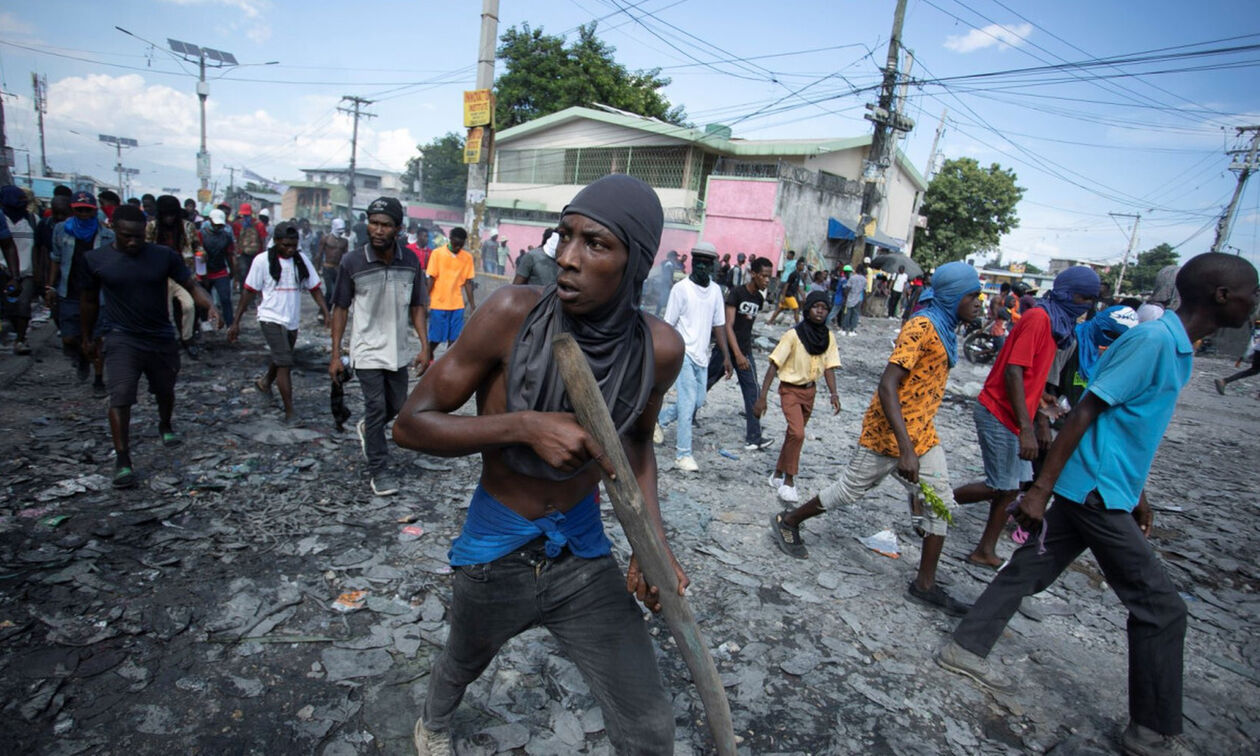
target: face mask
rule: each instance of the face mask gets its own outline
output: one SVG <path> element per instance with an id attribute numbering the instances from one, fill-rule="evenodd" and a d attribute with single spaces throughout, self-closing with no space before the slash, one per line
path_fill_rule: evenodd
<path id="1" fill-rule="evenodd" d="M 697 262 L 693 262 L 693 270 L 690 277 L 698 286 L 706 286 L 709 284 L 712 267 L 712 263 L 707 261 L 703 263 Z"/>

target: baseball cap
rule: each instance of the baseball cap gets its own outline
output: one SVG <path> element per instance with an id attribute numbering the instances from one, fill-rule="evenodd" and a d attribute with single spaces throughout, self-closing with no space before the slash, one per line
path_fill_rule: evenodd
<path id="1" fill-rule="evenodd" d="M 92 193 L 85 191 L 78 191 L 73 194 L 71 201 L 71 207 L 74 208 L 82 207 L 97 208 L 98 204 L 96 198 Z"/>
<path id="2" fill-rule="evenodd" d="M 241 204 L 239 208 L 239 213 L 243 215 L 252 214 L 252 208 L 251 204 L 246 202 Z"/>
<path id="3" fill-rule="evenodd" d="M 209 216 L 211 224 L 216 225 L 222 225 L 226 223 L 226 215 L 223 210 L 216 208 L 210 212 Z"/>

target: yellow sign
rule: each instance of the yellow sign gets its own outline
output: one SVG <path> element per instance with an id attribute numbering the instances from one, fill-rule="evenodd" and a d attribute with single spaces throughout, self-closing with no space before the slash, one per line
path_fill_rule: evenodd
<path id="1" fill-rule="evenodd" d="M 481 126 L 493 126 L 495 99 L 490 89 L 464 91 L 464 125 L 469 128 Z"/>
<path id="2" fill-rule="evenodd" d="M 202 204 L 209 203 L 212 198 L 210 189 L 197 189 L 197 198 L 199 203 Z"/>
<path id="3" fill-rule="evenodd" d="M 877 227 L 877 219 L 873 218 L 862 228 L 862 237 L 871 237 L 875 235 Z"/>
<path id="4" fill-rule="evenodd" d="M 484 139 L 484 128 L 479 127 L 469 129 L 464 150 L 464 155 L 463 162 L 466 164 L 475 164 L 481 162 L 482 151 Z"/>

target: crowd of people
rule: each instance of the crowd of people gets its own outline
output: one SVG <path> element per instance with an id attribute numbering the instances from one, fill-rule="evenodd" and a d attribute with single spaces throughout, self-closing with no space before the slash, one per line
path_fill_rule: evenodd
<path id="1" fill-rule="evenodd" d="M 404 487 L 389 465 L 388 425 L 396 445 L 440 456 L 482 455 L 481 475 L 449 559 L 455 574 L 446 644 L 434 663 L 414 737 L 419 754 L 450 753 L 452 717 L 464 694 L 507 640 L 534 625 L 550 630 L 587 678 L 617 752 L 662 753 L 672 750 L 674 718 L 635 599 L 658 611 L 661 595 L 632 556 L 622 576 L 601 523 L 598 483 L 617 474 L 606 451 L 574 417 L 551 346 L 557 333 L 572 335 L 594 374 L 642 496 L 649 527 L 662 540 L 681 595 L 689 584 L 684 568 L 670 552 L 658 500 L 656 445 L 675 427 L 675 471 L 698 472 L 692 429 L 709 388 L 735 375 L 742 392 L 746 451 L 772 447 L 761 426 L 775 380 L 786 429 L 777 460 L 764 468 L 777 503 L 769 520 L 772 540 L 788 557 L 809 558 L 801 527 L 810 519 L 857 503 L 889 475 L 906 487 L 911 524 L 923 540 L 918 571 L 906 588 L 907 598 L 963 619 L 936 656 L 938 663 L 1000 693 L 1015 684 L 985 660 L 1023 597 L 1046 588 L 1087 547 L 1129 613 L 1130 713 L 1122 744 L 1130 754 L 1179 753 L 1185 606 L 1147 543 L 1153 516 L 1143 485 L 1190 370 L 1195 343 L 1217 329 L 1248 324 L 1260 299 L 1256 269 L 1239 257 L 1203 253 L 1167 277 L 1174 295 L 1099 307 L 1102 281 L 1089 267 L 1067 268 L 1040 299 L 1003 290 L 989 307 L 1010 329 L 972 411 L 984 479 L 955 486 L 934 423 L 958 354 L 958 325 L 982 316 L 981 281 L 971 265 L 952 261 L 923 276 L 878 271 L 865 262 L 816 271 L 788 250 L 777 275 L 769 258 L 724 254 L 703 241 L 683 255 L 672 252 L 649 280 L 664 225 L 656 192 L 637 178 L 612 174 L 581 189 L 537 246 L 517 259 L 514 281 L 476 302 L 473 260 L 464 228 L 453 228 L 435 249 L 423 228 L 407 232 L 398 199 L 376 198 L 350 229 L 338 219 L 322 234 L 303 219 L 272 223 L 246 203 L 200 212 L 170 195 L 123 202 L 113 193 L 57 192 L 42 219 L 21 188 L 0 188 L 0 250 L 4 252 L 15 355 L 29 354 L 29 325 L 41 283 L 73 370 L 107 399 L 117 488 L 137 485 L 128 438 L 141 375 L 158 409 L 158 434 L 164 447 L 183 442 L 172 422 L 181 352 L 195 358 L 199 332 L 226 326 L 228 343 L 238 339 L 251 305 L 269 354 L 253 386 L 261 394 L 279 393 L 286 423 L 297 422 L 292 369 L 303 298 L 312 297 L 330 342 L 328 377 L 338 387 L 354 374 L 365 409 L 356 427 L 374 495 L 390 496 Z M 842 355 L 837 335 L 856 332 L 860 316 L 902 319 L 875 392 L 865 410 L 856 453 L 822 490 L 802 498 L 796 478 L 820 380 L 835 414 L 842 411 L 836 383 Z M 948 593 L 936 574 L 954 508 L 982 500 L 989 505 L 987 524 L 969 560 L 998 569 L 997 541 L 1012 519 L 1028 537 L 973 606 Z M 780 335 L 758 379 L 752 329 L 769 305 L 795 322 Z M 492 236 L 480 250 L 484 264 L 505 245 Z M 408 395 L 409 370 L 423 377 Z M 475 415 L 459 411 L 475 396 Z"/>

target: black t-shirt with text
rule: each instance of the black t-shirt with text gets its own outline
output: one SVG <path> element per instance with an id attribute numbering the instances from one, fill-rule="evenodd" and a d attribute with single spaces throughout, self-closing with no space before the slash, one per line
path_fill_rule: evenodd
<path id="1" fill-rule="evenodd" d="M 738 345 L 742 353 L 746 356 L 751 352 L 752 342 L 752 330 L 754 322 L 764 302 L 764 297 L 760 292 L 750 293 L 746 285 L 736 287 L 732 289 L 726 300 L 726 305 L 733 307 L 735 312 L 732 328 Z"/>

